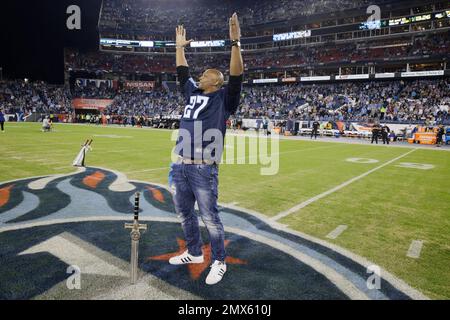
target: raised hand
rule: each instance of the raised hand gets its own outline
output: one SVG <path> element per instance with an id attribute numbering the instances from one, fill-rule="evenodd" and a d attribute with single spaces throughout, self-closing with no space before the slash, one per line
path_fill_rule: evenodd
<path id="1" fill-rule="evenodd" d="M 176 47 L 185 47 L 190 44 L 190 43 L 195 40 L 186 40 L 186 32 L 185 28 L 181 25 L 180 25 L 176 27 Z"/>
<path id="2" fill-rule="evenodd" d="M 229 26 L 230 40 L 240 40 L 241 34 L 239 22 L 238 18 L 236 13 L 235 12 L 229 20 Z"/>

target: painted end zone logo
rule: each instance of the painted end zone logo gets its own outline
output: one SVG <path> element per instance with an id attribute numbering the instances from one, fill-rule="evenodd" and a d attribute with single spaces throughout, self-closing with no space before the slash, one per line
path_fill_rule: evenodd
<path id="1" fill-rule="evenodd" d="M 173 256 L 185 250 L 186 246 L 178 217 L 174 209 L 171 193 L 163 187 L 151 183 L 128 181 L 122 174 L 101 168 L 88 168 L 70 175 L 62 175 L 24 179 L 0 184 L 0 299 L 244 299 L 401 299 L 424 298 L 420 293 L 385 272 L 379 274 L 377 287 L 368 284 L 376 274 L 353 257 L 336 251 L 325 243 L 283 229 L 271 222 L 246 212 L 220 207 L 221 217 L 225 227 L 228 270 L 223 280 L 215 286 L 208 286 L 204 283 L 211 261 L 211 250 L 206 230 L 202 227 L 203 248 L 205 264 L 174 266 L 167 262 Z M 138 283 L 131 287 L 129 279 L 130 241 L 129 231 L 124 230 L 124 223 L 132 220 L 134 197 L 136 191 L 142 192 L 140 220 L 149 226 L 140 239 L 139 258 L 140 277 Z"/>

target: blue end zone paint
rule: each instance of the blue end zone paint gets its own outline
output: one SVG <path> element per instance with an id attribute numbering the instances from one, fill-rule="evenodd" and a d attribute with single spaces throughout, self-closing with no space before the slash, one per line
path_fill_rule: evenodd
<path id="1" fill-rule="evenodd" d="M 60 226 L 51 226 L 43 228 L 35 228 L 31 230 L 24 230 L 12 231 L 0 233 L 0 299 L 30 299 L 44 292 L 60 282 L 65 280 L 69 276 L 66 272 L 68 265 L 48 253 L 39 253 L 27 255 L 17 255 L 25 250 L 62 232 Z"/>
<path id="2" fill-rule="evenodd" d="M 95 168 L 88 168 L 82 174 L 74 175 L 70 182 L 75 187 L 96 193 L 104 197 L 107 201 L 109 206 L 115 211 L 126 214 L 133 212 L 134 206 L 129 200 L 137 191 L 141 192 L 148 201 L 158 208 L 169 212 L 174 211 L 173 201 L 170 192 L 162 188 L 154 186 L 153 187 L 161 192 L 166 200 L 166 202 L 162 203 L 154 199 L 146 188 L 147 185 L 143 183 L 130 183 L 136 186 L 136 190 L 122 192 L 118 192 L 109 190 L 109 186 L 117 179 L 117 175 L 112 172 Z M 84 178 L 93 174 L 98 171 L 102 172 L 106 176 L 94 189 L 87 186 L 82 182 Z"/>
<path id="3" fill-rule="evenodd" d="M 13 186 L 10 190 L 10 198 L 8 202 L 0 208 L 0 216 L 2 215 L 1 214 L 14 208 L 20 204 L 23 200 L 23 195 L 21 191 L 22 191 L 24 183 L 25 184 L 29 184 L 27 183 L 34 180 L 32 179 L 28 180 L 24 180 L 19 182 L 19 181 L 11 183 L 8 183 L 0 185 L 0 189 L 6 187 L 10 185 L 14 185 Z"/>
<path id="4" fill-rule="evenodd" d="M 56 212 L 67 206 L 70 202 L 70 196 L 62 192 L 56 188 L 57 184 L 67 178 L 63 177 L 50 182 L 45 189 L 41 190 L 33 190 L 28 188 L 28 183 L 34 180 L 26 180 L 25 183 L 21 183 L 20 187 L 21 191 L 25 191 L 30 193 L 36 195 L 40 200 L 39 206 L 35 209 L 21 216 L 14 219 L 8 221 L 7 223 L 14 223 L 27 221 L 44 217 Z"/>
<path id="5" fill-rule="evenodd" d="M 147 257 L 178 251 L 176 237 L 183 238 L 179 225 L 174 223 L 152 222 L 148 224 L 152 232 L 144 233 L 141 239 L 139 264 L 141 269 L 156 276 L 172 285 L 188 291 L 205 299 L 345 299 L 348 298 L 332 283 L 322 275 L 295 259 L 270 247 L 242 237 L 233 240 L 227 248 L 228 254 L 249 261 L 246 265 L 228 265 L 226 280 L 215 286 L 206 286 L 204 282 L 209 268 L 203 272 L 202 276 L 196 281 L 191 280 L 186 266 L 172 266 L 166 261 L 145 261 Z M 26 299 L 42 293 L 58 283 L 66 280 L 69 275 L 65 273 L 68 265 L 45 253 L 16 256 L 21 252 L 38 243 L 63 232 L 68 232 L 121 259 L 128 261 L 130 253 L 130 242 L 129 233 L 124 230 L 122 222 L 84 222 L 82 223 L 62 224 L 0 233 L 0 241 L 11 245 L 0 246 L 0 254 L 2 261 L 0 268 L 0 299 Z M 208 239 L 206 231 L 202 230 L 202 239 Z M 232 236 L 226 233 L 227 238 Z"/>
<path id="6" fill-rule="evenodd" d="M 154 199 L 152 193 L 148 189 L 144 189 L 144 185 L 142 184 L 134 183 L 135 185 L 140 187 L 143 191 L 142 194 L 148 202 L 152 203 L 154 206 L 164 211 L 175 213 L 175 206 L 174 206 L 171 193 L 165 189 L 157 186 L 153 186 L 154 189 L 158 190 L 162 194 L 164 198 L 164 202 L 162 203 Z"/>
<path id="7" fill-rule="evenodd" d="M 273 247 L 236 234 L 226 233 L 226 239 L 231 241 L 227 249 L 228 255 L 248 261 L 246 265 L 229 265 L 226 280 L 213 287 L 205 286 L 204 281 L 208 270 L 204 271 L 197 281 L 191 279 L 186 266 L 170 266 L 167 261 L 144 261 L 145 257 L 156 256 L 178 251 L 177 237 L 183 239 L 180 223 L 148 221 L 149 230 L 143 234 L 140 249 L 140 268 L 175 286 L 207 299 L 347 299 L 346 295 L 323 275 L 290 255 Z M 15 216 L 6 224 L 20 226 L 21 222 L 44 222 L 49 219 L 84 218 L 94 218 L 102 216 L 132 217 L 134 192 L 141 192 L 141 215 L 147 218 L 176 218 L 171 192 L 161 187 L 139 182 L 129 182 L 136 186 L 136 190 L 124 192 L 111 191 L 108 187 L 117 179 L 116 174 L 105 169 L 89 168 L 86 171 L 52 181 L 42 190 L 32 190 L 27 187 L 29 183 L 40 178 L 21 180 L 0 185 L 0 189 L 14 183 L 9 201 L 0 210 L 0 228 L 2 224 L 2 217 Z M 29 298 L 43 292 L 68 277 L 64 263 L 43 253 L 24 257 L 16 254 L 61 232 L 69 232 L 128 262 L 130 253 L 130 242 L 129 233 L 123 229 L 123 222 L 103 222 L 97 221 L 45 226 L 15 231 L 0 232 L 0 256 L 2 263 L 0 267 L 0 298 L 8 299 L 19 298 Z M 259 218 L 244 212 L 221 207 L 221 215 L 225 226 L 257 235 L 312 258 L 335 271 L 372 299 L 411 299 L 407 295 L 382 278 L 380 290 L 368 290 L 364 281 L 371 275 L 366 273 L 366 268 L 352 259 L 329 248 L 299 236 L 275 229 Z M 84 185 L 83 178 L 100 171 L 106 176 L 94 189 Z M 11 213 L 32 195 L 37 207 L 18 216 Z M 149 187 L 158 190 L 164 197 L 163 203 L 155 198 Z M 208 241 L 207 233 L 202 229 L 203 240 Z M 28 288 L 24 283 L 31 283 Z"/>
<path id="8" fill-rule="evenodd" d="M 118 212 L 124 213 L 128 213 L 133 212 L 133 206 L 129 203 L 128 199 L 135 191 L 124 192 L 120 192 L 121 196 L 118 196 L 118 192 L 115 192 L 108 189 L 109 186 L 115 181 L 117 177 L 114 173 L 94 168 L 87 168 L 86 171 L 81 174 L 73 176 L 70 182 L 73 186 L 82 189 L 97 193 L 105 198 L 112 209 Z M 84 178 L 93 174 L 98 171 L 99 171 L 105 174 L 105 178 L 99 182 L 96 188 L 91 188 L 87 186 L 82 182 Z"/>

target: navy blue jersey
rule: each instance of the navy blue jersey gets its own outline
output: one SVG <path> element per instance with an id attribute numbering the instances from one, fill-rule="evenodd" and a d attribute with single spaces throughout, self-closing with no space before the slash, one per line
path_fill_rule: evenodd
<path id="1" fill-rule="evenodd" d="M 189 75 L 188 67 L 179 66 L 177 70 L 183 95 L 185 98 L 186 106 L 180 120 L 180 133 L 177 142 L 177 153 L 186 158 L 211 160 L 211 156 L 214 160 L 220 160 L 222 152 L 226 129 L 226 122 L 230 115 L 235 112 L 239 104 L 242 82 L 242 76 L 230 76 L 228 85 L 212 93 L 204 94 L 202 90 L 198 88 L 194 81 Z M 219 133 L 221 137 L 221 141 L 215 141 Z M 187 137 L 182 136 L 188 133 Z"/>

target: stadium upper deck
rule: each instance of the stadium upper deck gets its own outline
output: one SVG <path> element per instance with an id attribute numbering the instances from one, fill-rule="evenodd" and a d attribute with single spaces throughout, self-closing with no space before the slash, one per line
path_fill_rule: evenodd
<path id="1" fill-rule="evenodd" d="M 267 77 L 278 77 L 284 73 L 283 77 L 386 72 L 397 72 L 447 69 L 447 60 L 449 55 L 450 1 L 365 1 L 312 1 L 308 0 L 284 1 L 211 1 L 195 0 L 181 5 L 180 0 L 158 1 L 133 1 L 105 0 L 102 8 L 100 23 L 101 40 L 100 49 L 120 54 L 113 56 L 95 54 L 79 56 L 75 53 L 69 54 L 67 66 L 73 69 L 91 70 L 96 68 L 110 72 L 168 73 L 173 74 L 175 70 L 171 63 L 174 54 L 173 27 L 181 22 L 186 26 L 189 36 L 197 40 L 196 46 L 191 46 L 187 51 L 194 70 L 197 65 L 196 61 L 206 62 L 209 66 L 219 68 L 227 64 L 229 48 L 225 27 L 225 17 L 232 11 L 238 11 L 243 27 L 242 45 L 247 74 L 252 78 Z M 376 11 L 367 10 L 370 4 L 377 4 L 380 9 L 378 20 Z M 143 57 L 133 57 L 125 54 L 140 53 Z M 375 18 L 375 23 L 367 23 Z"/>

